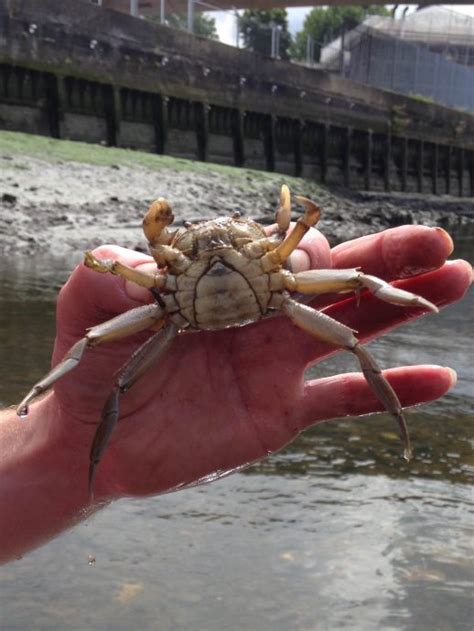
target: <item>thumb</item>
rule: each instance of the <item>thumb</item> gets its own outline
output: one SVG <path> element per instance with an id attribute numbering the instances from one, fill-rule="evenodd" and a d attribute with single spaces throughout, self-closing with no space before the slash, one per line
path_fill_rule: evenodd
<path id="1" fill-rule="evenodd" d="M 149 291 L 124 280 L 120 277 L 109 273 L 98 273 L 90 269 L 82 263 L 75 269 L 66 283 L 61 290 L 58 298 L 56 318 L 59 344 L 55 352 L 64 353 L 78 338 L 82 337 L 87 329 L 111 318 L 121 313 L 151 301 L 152 297 Z M 134 268 L 140 266 L 156 266 L 152 259 L 145 254 L 113 245 L 104 245 L 95 249 L 93 253 L 98 259 L 112 259 Z"/>

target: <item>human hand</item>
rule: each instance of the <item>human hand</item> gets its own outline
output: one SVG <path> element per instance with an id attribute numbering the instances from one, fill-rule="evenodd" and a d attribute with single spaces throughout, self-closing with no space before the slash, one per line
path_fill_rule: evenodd
<path id="1" fill-rule="evenodd" d="M 304 382 L 304 369 L 333 353 L 334 348 L 309 336 L 283 317 L 275 317 L 247 326 L 222 331 L 181 334 L 159 363 L 121 398 L 121 417 L 98 469 L 94 488 L 96 499 L 109 499 L 126 495 L 145 495 L 172 490 L 240 467 L 280 449 L 306 427 L 331 418 L 379 411 L 381 407 L 360 372 Z M 472 272 L 466 262 L 444 263 L 453 246 L 444 230 L 407 225 L 343 244 L 330 251 L 326 241 L 317 230 L 310 231 L 291 260 L 295 271 L 319 267 L 358 268 L 389 281 L 404 278 L 398 285 L 443 306 L 460 299 L 471 282 Z M 55 385 L 55 396 L 60 410 L 59 419 L 65 439 L 64 444 L 84 452 L 84 492 L 87 492 L 88 453 L 104 402 L 113 386 L 114 375 L 150 333 L 144 333 L 87 350 L 79 366 Z M 86 329 L 151 299 L 150 293 L 115 276 L 97 274 L 82 265 L 77 268 L 61 292 L 58 306 L 57 337 L 53 362 L 57 363 Z M 311 304 L 325 307 L 328 314 L 359 332 L 362 342 L 423 314 L 423 310 L 395 307 L 364 294 L 360 303 L 346 295 L 323 296 Z M 430 366 L 394 368 L 385 373 L 404 406 L 442 397 L 455 381 L 449 369 Z M 113 246 L 104 246 L 95 251 L 98 258 L 114 258 L 133 267 L 154 267 L 147 256 Z"/>

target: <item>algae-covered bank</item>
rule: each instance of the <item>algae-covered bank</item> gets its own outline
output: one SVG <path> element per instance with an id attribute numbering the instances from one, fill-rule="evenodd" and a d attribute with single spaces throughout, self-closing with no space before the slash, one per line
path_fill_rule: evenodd
<path id="1" fill-rule="evenodd" d="M 108 242 L 139 249 L 146 247 L 140 228 L 142 217 L 150 201 L 157 197 L 166 197 L 172 203 L 177 221 L 211 218 L 237 211 L 263 222 L 272 221 L 280 186 L 284 181 L 296 192 L 312 198 L 321 205 L 324 213 L 319 227 L 333 243 L 391 226 L 407 223 L 419 223 L 451 227 L 474 221 L 474 201 L 459 198 L 379 193 L 359 193 L 329 190 L 312 181 L 278 174 L 229 167 L 126 150 L 10 132 L 0 132 L 0 253 L 54 254 L 59 256 Z"/>

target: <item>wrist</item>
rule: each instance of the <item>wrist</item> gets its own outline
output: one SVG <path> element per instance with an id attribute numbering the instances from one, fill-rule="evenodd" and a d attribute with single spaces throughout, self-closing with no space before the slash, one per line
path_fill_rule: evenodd
<path id="1" fill-rule="evenodd" d="M 94 500 L 89 499 L 88 486 L 89 446 L 96 426 L 83 425 L 63 412 L 53 392 L 31 406 L 29 416 L 21 420 L 12 409 L 3 411 L 0 426 L 0 443 L 2 447 L 2 460 L 0 464 L 0 476 L 2 483 L 0 490 L 0 530 L 2 534 L 0 546 L 0 562 L 10 560 L 39 545 L 85 518 L 112 499 L 99 479 L 94 489 Z"/>
<path id="2" fill-rule="evenodd" d="M 92 498 L 89 493 L 88 483 L 90 450 L 97 427 L 96 413 L 89 423 L 86 419 L 80 419 L 68 412 L 52 391 L 38 402 L 37 406 L 25 421 L 31 422 L 33 434 L 38 435 L 34 448 L 36 452 L 36 457 L 41 460 L 50 474 L 61 477 L 61 482 L 57 479 L 56 484 L 62 484 L 65 490 L 68 488 L 82 508 L 88 508 L 92 509 L 96 506 L 112 500 L 118 493 L 112 493 L 109 481 L 112 477 L 113 462 L 101 464 L 101 475 L 95 478 Z"/>

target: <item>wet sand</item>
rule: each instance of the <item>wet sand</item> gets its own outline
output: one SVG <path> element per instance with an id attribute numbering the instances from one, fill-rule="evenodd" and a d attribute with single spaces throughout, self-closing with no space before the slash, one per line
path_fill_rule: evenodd
<path id="1" fill-rule="evenodd" d="M 50 160 L 2 150 L 0 142 L 0 254 L 49 254 L 61 256 L 91 248 L 103 243 L 114 243 L 140 250 L 146 250 L 146 243 L 141 230 L 142 217 L 149 203 L 156 197 L 165 197 L 172 203 L 178 226 L 185 220 L 195 221 L 229 214 L 237 210 L 263 223 L 272 223 L 281 184 L 288 181 L 293 191 L 312 198 L 322 206 L 323 216 L 319 226 L 333 244 L 399 224 L 414 223 L 441 226 L 458 230 L 461 225 L 474 223 L 474 201 L 461 198 L 395 194 L 359 193 L 330 190 L 307 180 L 248 170 L 228 169 L 179 160 L 179 169 L 163 167 L 155 168 L 123 164 L 100 165 L 66 160 Z"/>

